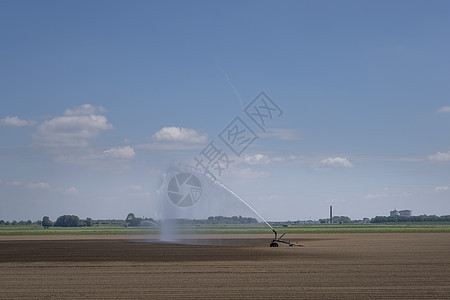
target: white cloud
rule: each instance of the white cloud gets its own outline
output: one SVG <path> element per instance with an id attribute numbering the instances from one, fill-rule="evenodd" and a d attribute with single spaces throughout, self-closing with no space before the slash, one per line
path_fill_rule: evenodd
<path id="1" fill-rule="evenodd" d="M 44 182 L 40 182 L 38 183 L 30 183 L 26 185 L 27 188 L 32 189 L 50 189 L 50 187 L 49 183 Z"/>
<path id="2" fill-rule="evenodd" d="M 19 186 L 23 186 L 29 189 L 50 189 L 50 184 L 46 182 L 30 183 L 24 185 L 22 182 L 18 181 L 9 181 L 11 182 L 6 182 L 6 185 L 14 186 L 19 187 Z"/>
<path id="3" fill-rule="evenodd" d="M 441 108 L 437 111 L 442 113 L 449 112 L 450 112 L 450 106 L 446 106 Z"/>
<path id="4" fill-rule="evenodd" d="M 196 130 L 188 128 L 178 127 L 164 127 L 159 131 L 152 136 L 153 140 L 161 142 L 175 142 L 196 143 L 206 143 L 207 139 L 207 134 L 199 134 Z"/>
<path id="5" fill-rule="evenodd" d="M 324 159 L 320 161 L 321 164 L 327 166 L 336 167 L 342 167 L 349 168 L 353 167 L 353 165 L 347 158 L 335 157 L 329 157 L 331 158 Z"/>
<path id="6" fill-rule="evenodd" d="M 260 136 L 266 138 L 276 138 L 282 140 L 286 140 L 290 141 L 295 140 L 301 140 L 302 138 L 301 133 L 300 131 L 296 129 L 280 128 L 270 128 L 264 133 L 260 134 Z"/>
<path id="7" fill-rule="evenodd" d="M 55 117 L 45 122 L 38 126 L 37 131 L 33 136 L 39 146 L 57 146 L 80 147 L 88 146 L 88 139 L 92 139 L 99 135 L 101 131 L 107 130 L 113 128 L 112 124 L 108 123 L 107 118 L 102 115 L 92 114 L 100 109 L 98 109 L 90 105 L 84 105 L 88 107 L 77 107 L 71 110 L 66 110 L 65 116 Z"/>
<path id="8" fill-rule="evenodd" d="M 245 163 L 250 164 L 248 165 L 253 165 L 268 164 L 270 161 L 269 157 L 265 155 L 261 154 L 257 154 L 253 155 L 245 155 L 243 159 Z"/>
<path id="9" fill-rule="evenodd" d="M 135 157 L 136 154 L 133 147 L 129 146 L 117 146 L 103 151 L 99 151 L 90 149 L 84 149 L 80 153 L 76 154 L 64 155 L 60 155 L 54 158 L 54 161 L 59 163 L 78 164 L 85 164 L 89 165 L 93 167 L 112 167 L 111 161 L 123 163 Z"/>
<path id="10" fill-rule="evenodd" d="M 9 182 L 6 182 L 7 185 L 14 186 L 21 186 L 22 184 L 22 182 L 18 181 L 13 181 Z"/>
<path id="11" fill-rule="evenodd" d="M 173 150 L 189 150 L 196 149 L 206 146 L 204 145 L 207 141 L 208 135 L 206 134 L 201 134 L 194 129 L 179 127 L 164 127 L 153 135 L 151 143 L 135 145 L 135 147 L 139 149 L 150 150 L 164 150 L 168 151 Z"/>
<path id="12" fill-rule="evenodd" d="M 23 120 L 16 116 L 10 117 L 12 116 L 6 116 L 5 118 L 1 119 L 0 120 L 0 125 L 9 126 L 19 127 L 28 126 L 32 126 L 36 124 L 36 122 L 32 120 Z"/>
<path id="13" fill-rule="evenodd" d="M 446 186 L 438 186 L 432 191 L 437 192 L 441 192 L 446 191 L 450 189 L 450 187 Z"/>
<path id="14" fill-rule="evenodd" d="M 104 151 L 103 153 L 106 158 L 125 159 L 130 159 L 134 157 L 135 153 L 134 149 L 130 146 L 126 146 L 122 147 L 114 147 L 110 149 Z"/>
<path id="15" fill-rule="evenodd" d="M 302 158 L 297 156 L 292 155 L 288 156 L 270 156 L 263 154 L 255 154 L 253 155 L 244 155 L 239 161 L 249 165 L 265 165 L 271 163 L 291 162 L 295 162 L 300 160 Z"/>
<path id="16" fill-rule="evenodd" d="M 70 187 L 64 190 L 64 194 L 77 194 L 80 192 L 74 187 Z"/>
<path id="17" fill-rule="evenodd" d="M 436 154 L 428 156 L 428 160 L 436 162 L 441 162 L 450 161 L 450 151 L 446 153 L 437 152 Z"/>

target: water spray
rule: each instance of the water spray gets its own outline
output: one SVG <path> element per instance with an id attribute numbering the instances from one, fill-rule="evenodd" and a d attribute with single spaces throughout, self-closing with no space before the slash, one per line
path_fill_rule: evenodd
<path id="1" fill-rule="evenodd" d="M 239 200 L 246 206 L 254 213 L 271 229 L 274 234 L 274 238 L 270 244 L 270 247 L 278 247 L 278 242 L 284 243 L 290 246 L 303 246 L 297 243 L 292 243 L 289 241 L 282 240 L 284 233 L 279 237 L 277 237 L 277 232 L 260 214 L 241 197 L 228 187 L 220 181 L 206 172 L 206 171 L 182 164 L 179 164 L 178 167 L 187 171 L 200 173 L 204 176 L 208 178 L 215 184 L 229 192 L 232 195 Z"/>
<path id="2" fill-rule="evenodd" d="M 186 169 L 186 168 L 191 170 L 189 171 L 199 172 L 203 175 L 207 177 L 215 184 L 221 187 L 227 191 L 239 200 L 258 216 L 272 231 L 275 231 L 273 227 L 252 207 L 244 200 L 237 194 L 220 181 L 204 171 L 185 165 L 181 164 L 179 166 Z"/>
<path id="3" fill-rule="evenodd" d="M 214 182 L 229 192 L 234 196 L 237 198 L 249 208 L 267 224 L 272 230 L 275 235 L 275 236 L 271 243 L 270 242 L 270 247 L 278 247 L 278 242 L 284 243 L 289 245 L 290 246 L 303 246 L 301 245 L 296 243 L 292 243 L 289 241 L 282 240 L 282 239 L 285 234 L 284 232 L 278 239 L 277 234 L 277 232 L 262 216 L 245 201 L 238 195 L 226 186 L 221 182 L 217 180 L 214 181 Z"/>

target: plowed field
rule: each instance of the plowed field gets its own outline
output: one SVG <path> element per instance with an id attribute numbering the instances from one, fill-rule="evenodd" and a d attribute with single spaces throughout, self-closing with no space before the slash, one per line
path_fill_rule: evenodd
<path id="1" fill-rule="evenodd" d="M 326 234 L 290 235 L 291 239 L 303 243 L 306 247 L 290 247 L 283 245 L 277 248 L 268 248 L 271 235 L 221 235 L 204 237 L 199 241 L 204 245 L 167 244 L 129 237 L 46 237 L 4 237 L 0 239 L 0 299 L 24 298 L 31 299 L 58 298 L 131 299 L 178 298 L 259 298 L 350 299 L 450 299 L 450 233 L 400 234 L 374 234 Z"/>

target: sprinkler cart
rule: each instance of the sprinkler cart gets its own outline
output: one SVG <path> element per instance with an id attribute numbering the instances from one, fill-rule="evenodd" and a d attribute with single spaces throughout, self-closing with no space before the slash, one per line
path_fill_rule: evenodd
<path id="1" fill-rule="evenodd" d="M 277 232 L 272 228 L 273 233 L 274 231 L 275 236 L 271 243 L 270 242 L 270 247 L 278 247 L 278 243 L 282 243 L 286 244 L 290 246 L 297 246 L 302 247 L 303 245 L 297 243 L 293 243 L 289 241 L 283 240 L 281 239 L 284 237 L 285 233 L 283 233 L 278 239 L 277 236 Z"/>

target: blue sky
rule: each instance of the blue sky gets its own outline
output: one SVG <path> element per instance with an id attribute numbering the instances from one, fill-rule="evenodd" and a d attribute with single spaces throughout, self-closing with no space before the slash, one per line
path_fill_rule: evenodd
<path id="1" fill-rule="evenodd" d="M 414 214 L 450 214 L 450 100 L 449 96 L 450 62 L 450 4 L 446 1 L 132 1 L 1 1 L 0 6 L 0 219 L 36 220 L 47 214 L 52 219 L 64 214 L 75 214 L 83 218 L 125 218 L 129 211 L 141 216 L 158 217 L 156 190 L 166 167 L 173 161 L 194 164 L 193 158 L 212 140 L 226 150 L 218 135 L 237 115 L 254 129 L 259 137 L 219 178 L 270 220 L 318 219 L 327 217 L 328 205 L 333 205 L 335 214 L 359 218 L 388 214 L 391 209 L 412 209 Z M 262 90 L 284 111 L 282 115 L 270 121 L 264 134 L 242 111 Z"/>

